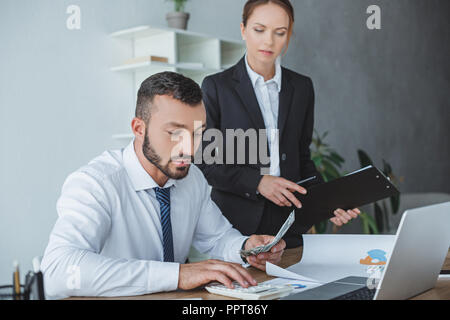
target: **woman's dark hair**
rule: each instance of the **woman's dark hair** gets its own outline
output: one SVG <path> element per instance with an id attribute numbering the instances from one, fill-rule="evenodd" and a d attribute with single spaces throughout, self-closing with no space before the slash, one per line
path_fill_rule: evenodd
<path id="1" fill-rule="evenodd" d="M 135 114 L 136 117 L 141 119 L 148 123 L 150 118 L 153 99 L 157 95 L 167 95 L 188 105 L 193 106 L 197 106 L 202 100 L 202 91 L 198 84 L 193 80 L 175 72 L 163 72 L 152 75 L 143 81 L 138 92 L 136 109 Z"/>
<path id="2" fill-rule="evenodd" d="M 292 5 L 289 0 L 248 0 L 244 6 L 242 22 L 245 28 L 247 26 L 247 22 L 249 18 L 253 12 L 255 8 L 261 5 L 272 3 L 278 5 L 284 9 L 288 15 L 290 19 L 290 23 L 289 24 L 287 40 L 286 49 L 287 50 L 288 45 L 293 32 L 294 18 L 294 10 Z"/>

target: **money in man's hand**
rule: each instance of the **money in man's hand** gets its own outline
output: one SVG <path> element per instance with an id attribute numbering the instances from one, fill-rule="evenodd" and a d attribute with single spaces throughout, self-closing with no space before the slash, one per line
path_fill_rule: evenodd
<path id="1" fill-rule="evenodd" d="M 279 242 L 293 223 L 295 220 L 295 211 L 292 211 L 291 213 L 284 223 L 275 237 L 271 243 L 253 248 L 248 250 L 240 250 L 240 254 L 242 257 L 246 257 L 254 255 L 258 255 L 259 253 L 266 252 L 270 251 L 271 248 Z"/>

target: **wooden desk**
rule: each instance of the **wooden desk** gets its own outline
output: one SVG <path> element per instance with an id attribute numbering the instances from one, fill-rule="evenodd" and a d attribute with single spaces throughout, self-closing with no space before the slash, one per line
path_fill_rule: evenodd
<path id="1" fill-rule="evenodd" d="M 100 299 L 105 300 L 155 300 L 180 299 L 201 298 L 205 300 L 228 300 L 233 298 L 211 294 L 204 289 L 193 289 L 195 290 L 183 291 L 177 291 L 129 297 L 113 297 L 115 298 L 99 297 L 92 298 L 84 297 L 77 297 L 67 298 L 71 300 Z M 429 290 L 410 299 L 414 300 L 427 300 L 431 299 L 450 300 L 450 279 L 446 279 L 438 280 L 435 288 Z M 302 253 L 302 247 L 298 248 L 285 250 L 280 266 L 285 268 L 300 261 Z M 259 283 L 268 280 L 275 278 L 270 276 L 269 276 L 264 272 L 255 268 L 251 267 L 248 270 Z M 443 265 L 442 269 L 446 270 L 450 270 L 450 250 Z"/>

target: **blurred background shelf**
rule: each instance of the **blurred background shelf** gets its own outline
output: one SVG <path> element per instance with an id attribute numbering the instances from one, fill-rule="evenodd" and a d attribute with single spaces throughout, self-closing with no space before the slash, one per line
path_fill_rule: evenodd
<path id="1" fill-rule="evenodd" d="M 129 46 L 131 46 L 132 57 L 126 57 L 116 65 L 110 68 L 111 71 L 118 72 L 125 72 L 134 74 L 134 85 L 136 92 L 141 82 L 153 74 L 164 71 L 172 71 L 181 73 L 192 78 L 200 84 L 207 75 L 219 72 L 235 64 L 245 53 L 245 42 L 215 37 L 208 35 L 188 31 L 161 27 L 143 26 L 139 26 L 114 32 L 110 34 L 111 37 L 123 41 L 127 41 Z M 167 63 L 161 62 L 149 61 L 129 64 L 124 61 L 149 56 L 163 57 L 167 59 Z"/>
<path id="2" fill-rule="evenodd" d="M 121 30 L 111 33 L 110 37 L 122 42 L 121 44 L 127 46 L 127 52 L 131 52 L 131 56 L 121 57 L 117 64 L 111 67 L 111 71 L 124 76 L 129 76 L 133 84 L 133 93 L 134 101 L 129 102 L 135 105 L 137 97 L 137 93 L 142 82 L 150 76 L 157 73 L 165 71 L 178 72 L 194 80 L 200 85 L 206 76 L 220 72 L 234 65 L 244 56 L 246 48 L 244 42 L 183 30 L 160 27 L 155 27 L 146 25 Z M 113 140 L 128 140 L 133 138 L 132 134 L 117 133 L 112 135 Z M 142 58 L 150 61 L 130 63 L 130 61 L 140 60 Z M 167 62 L 151 61 L 151 56 Z"/>

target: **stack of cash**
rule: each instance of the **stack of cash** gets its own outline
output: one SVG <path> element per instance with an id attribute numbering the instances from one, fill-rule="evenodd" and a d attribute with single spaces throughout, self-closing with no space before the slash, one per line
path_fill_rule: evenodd
<path id="1" fill-rule="evenodd" d="M 240 250 L 240 255 L 243 257 L 247 257 L 253 255 L 258 255 L 259 253 L 266 252 L 270 251 L 272 247 L 278 243 L 282 238 L 293 223 L 295 220 L 295 211 L 292 211 L 287 219 L 280 229 L 279 231 L 271 243 L 253 248 L 248 250 Z"/>

